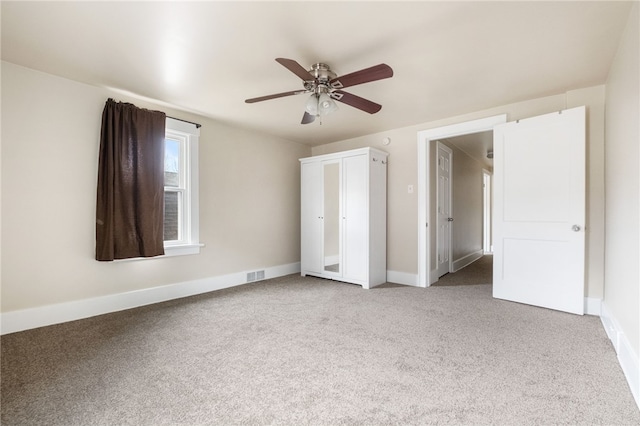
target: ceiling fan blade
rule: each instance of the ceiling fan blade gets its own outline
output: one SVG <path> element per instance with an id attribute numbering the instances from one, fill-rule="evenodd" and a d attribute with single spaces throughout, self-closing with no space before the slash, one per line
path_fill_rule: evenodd
<path id="1" fill-rule="evenodd" d="M 392 77 L 393 75 L 393 70 L 387 64 L 381 64 L 338 77 L 331 80 L 330 83 L 333 88 L 344 88 L 356 85 L 379 80 Z"/>
<path id="2" fill-rule="evenodd" d="M 378 104 L 363 98 L 340 90 L 337 90 L 331 93 L 331 97 L 336 100 L 366 112 L 372 114 L 376 113 L 381 110 L 382 106 Z"/>
<path id="3" fill-rule="evenodd" d="M 312 81 L 316 78 L 307 71 L 307 70 L 294 60 L 290 59 L 282 58 L 276 58 L 276 61 L 285 67 L 290 71 L 295 74 L 303 80 L 306 81 Z"/>
<path id="4" fill-rule="evenodd" d="M 245 103 L 253 103 L 268 100 L 277 98 L 306 93 L 306 90 L 295 90 L 297 91 L 292 91 L 275 94 L 259 97 L 248 99 L 245 100 Z"/>
<path id="5" fill-rule="evenodd" d="M 311 123 L 315 121 L 315 116 L 310 114 L 305 111 L 305 112 L 302 119 L 301 124 L 307 124 Z"/>

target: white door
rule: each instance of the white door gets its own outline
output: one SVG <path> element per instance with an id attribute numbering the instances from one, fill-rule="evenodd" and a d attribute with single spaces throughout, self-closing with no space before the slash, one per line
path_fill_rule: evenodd
<path id="1" fill-rule="evenodd" d="M 344 190 L 343 203 L 343 257 L 344 271 L 343 276 L 348 279 L 362 281 L 368 281 L 369 232 L 368 213 L 369 208 L 368 191 L 368 158 L 365 154 L 343 158 L 343 186 Z"/>
<path id="2" fill-rule="evenodd" d="M 301 265 L 302 273 L 309 272 L 320 273 L 324 272 L 324 236 L 323 213 L 324 205 L 323 196 L 324 192 L 323 185 L 323 165 L 320 161 L 301 164 Z"/>
<path id="3" fill-rule="evenodd" d="M 439 142 L 437 144 L 437 229 L 437 272 L 438 278 L 450 271 L 451 243 L 451 231 L 453 218 L 451 204 L 452 151 L 444 145 Z"/>
<path id="4" fill-rule="evenodd" d="M 497 126 L 494 130 L 494 268 L 493 295 L 498 298 L 578 314 L 584 314 L 585 197 L 585 106 Z"/>

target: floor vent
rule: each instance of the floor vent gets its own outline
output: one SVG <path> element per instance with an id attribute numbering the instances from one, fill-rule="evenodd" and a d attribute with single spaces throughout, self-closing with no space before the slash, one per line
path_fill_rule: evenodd
<path id="1" fill-rule="evenodd" d="M 253 272 L 248 272 L 247 275 L 247 282 L 251 282 L 265 279 L 265 270 L 261 270 Z"/>

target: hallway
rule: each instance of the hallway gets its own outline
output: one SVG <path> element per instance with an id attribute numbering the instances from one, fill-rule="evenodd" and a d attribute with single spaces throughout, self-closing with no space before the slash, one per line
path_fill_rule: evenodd
<path id="1" fill-rule="evenodd" d="M 446 286 L 469 285 L 492 284 L 493 278 L 493 255 L 485 255 L 468 266 L 467 266 L 454 273 L 449 273 L 441 277 L 433 286 Z"/>

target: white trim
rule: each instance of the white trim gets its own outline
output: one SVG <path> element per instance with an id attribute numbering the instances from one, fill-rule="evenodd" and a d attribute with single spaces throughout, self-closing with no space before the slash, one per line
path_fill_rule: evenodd
<path id="1" fill-rule="evenodd" d="M 435 283 L 439 280 L 438 271 L 434 269 L 433 269 L 429 271 L 429 281 L 427 287 L 428 287 Z"/>
<path id="2" fill-rule="evenodd" d="M 456 272 L 469 265 L 479 259 L 483 256 L 483 250 L 478 250 L 467 255 L 452 262 L 452 272 Z"/>
<path id="3" fill-rule="evenodd" d="M 617 354 L 617 357 L 637 405 L 640 410 L 640 360 L 632 348 L 625 334 L 622 330 L 617 320 L 612 315 L 604 300 L 601 305 L 601 320 L 607 334 L 612 343 Z"/>
<path id="4" fill-rule="evenodd" d="M 387 282 L 392 283 L 401 284 L 411 286 L 418 286 L 417 275 L 409 273 L 396 271 L 387 270 Z"/>
<path id="5" fill-rule="evenodd" d="M 180 167 L 181 175 L 180 191 L 183 195 L 183 217 L 179 223 L 181 237 L 180 241 L 164 241 L 165 256 L 199 254 L 201 245 L 199 239 L 199 172 L 198 165 L 200 129 L 195 124 L 166 117 L 166 135 L 181 142 L 181 158 L 184 162 Z"/>
<path id="6" fill-rule="evenodd" d="M 483 194 L 483 251 L 486 254 L 492 253 L 492 243 L 491 239 L 492 233 L 491 225 L 492 215 L 492 173 L 487 170 L 488 169 L 482 168 L 483 180 L 483 186 L 482 190 Z"/>
<path id="7" fill-rule="evenodd" d="M 6 334 L 61 323 L 157 303 L 237 286 L 247 283 L 247 270 L 231 274 L 206 278 L 128 292 L 28 309 L 7 312 L 0 314 L 1 334 Z M 300 263 L 294 263 L 265 268 L 265 279 L 273 278 L 300 272 Z"/>
<path id="8" fill-rule="evenodd" d="M 429 173 L 429 156 L 428 141 L 422 132 L 418 132 L 418 147 L 417 145 L 418 168 L 417 172 L 418 178 L 417 192 L 418 198 L 418 263 L 418 286 L 426 288 L 431 285 L 434 281 L 430 275 L 429 264 L 431 254 L 430 245 L 430 233 L 428 227 L 429 198 L 428 193 L 429 183 L 427 177 Z"/>
<path id="9" fill-rule="evenodd" d="M 602 300 L 599 298 L 584 297 L 584 314 L 588 315 L 601 316 L 601 308 Z"/>
<path id="10" fill-rule="evenodd" d="M 430 165 L 430 156 L 429 143 L 433 140 L 492 130 L 496 125 L 506 123 L 507 115 L 503 114 L 495 116 L 422 131 L 417 133 L 418 172 L 418 285 L 425 288 L 434 282 L 430 268 L 430 229 L 428 225 L 430 206 L 428 194 L 430 185 L 429 179 Z"/>
<path id="11" fill-rule="evenodd" d="M 199 244 L 191 244 L 168 246 L 164 246 L 165 256 L 175 256 L 196 254 L 200 254 L 200 248 L 206 246 L 201 243 Z"/>

